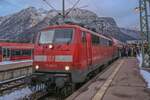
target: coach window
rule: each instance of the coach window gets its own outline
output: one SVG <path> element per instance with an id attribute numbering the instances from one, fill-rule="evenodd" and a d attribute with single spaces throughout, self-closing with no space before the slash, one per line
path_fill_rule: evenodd
<path id="1" fill-rule="evenodd" d="M 12 50 L 11 55 L 16 56 L 22 55 L 21 54 L 21 50 Z"/>
<path id="2" fill-rule="evenodd" d="M 16 55 L 19 55 L 17 56 L 21 55 L 21 50 L 16 50 Z"/>
<path id="3" fill-rule="evenodd" d="M 109 46 L 112 46 L 112 41 L 109 40 Z"/>
<path id="4" fill-rule="evenodd" d="M 99 45 L 101 45 L 101 37 L 99 37 Z"/>
<path id="5" fill-rule="evenodd" d="M 104 45 L 104 40 L 105 39 L 101 38 L 101 45 Z"/>
<path id="6" fill-rule="evenodd" d="M 31 50 L 22 50 L 22 55 L 29 56 L 31 56 Z"/>
<path id="7" fill-rule="evenodd" d="M 16 55 L 15 50 L 11 50 L 11 55 L 14 56 Z"/>
<path id="8" fill-rule="evenodd" d="M 82 43 L 86 43 L 86 32 L 82 32 Z"/>
<path id="9" fill-rule="evenodd" d="M 0 46 L 0 56 L 2 53 L 2 48 Z"/>
<path id="10" fill-rule="evenodd" d="M 105 38 L 106 42 L 106 46 L 109 46 L 109 41 L 106 39 Z"/>
<path id="11" fill-rule="evenodd" d="M 92 34 L 92 44 L 94 44 L 98 45 L 99 43 L 99 37 L 95 35 Z"/>
<path id="12" fill-rule="evenodd" d="M 3 56 L 4 58 L 7 57 L 7 49 L 5 48 L 3 48 Z"/>
<path id="13" fill-rule="evenodd" d="M 108 46 L 108 41 L 106 39 L 102 38 L 101 39 L 101 45 L 106 46 Z"/>
<path id="14" fill-rule="evenodd" d="M 3 60 L 9 60 L 10 58 L 10 49 L 8 48 L 3 48 L 2 52 L 3 54 Z"/>

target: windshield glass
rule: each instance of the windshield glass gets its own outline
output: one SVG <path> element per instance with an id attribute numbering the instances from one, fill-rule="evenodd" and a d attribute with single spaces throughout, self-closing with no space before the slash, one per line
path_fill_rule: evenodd
<path id="1" fill-rule="evenodd" d="M 50 30 L 41 32 L 40 39 L 39 43 L 41 44 L 56 43 L 70 43 L 72 39 L 73 29 L 54 29 Z"/>

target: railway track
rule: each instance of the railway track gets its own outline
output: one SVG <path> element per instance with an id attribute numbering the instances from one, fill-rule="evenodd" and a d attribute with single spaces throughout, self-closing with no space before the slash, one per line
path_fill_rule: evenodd
<path id="1" fill-rule="evenodd" d="M 16 64 L 11 65 L 13 66 L 9 65 L 5 65 L 5 68 L 2 68 L 2 70 L 0 70 L 0 97 L 7 95 L 9 95 L 14 92 L 19 92 L 23 89 L 27 88 L 31 89 L 35 87 L 32 87 L 28 84 L 30 80 L 29 80 L 32 73 L 32 66 L 27 66 L 29 65 L 27 61 L 27 65 L 25 62 L 23 67 L 22 63 L 21 66 L 19 66 Z M 33 93 L 32 89 L 30 95 L 28 95 L 19 99 L 23 100 L 21 99 L 26 100 L 36 100 L 43 96 L 44 94 L 45 96 L 47 92 L 43 90 L 41 86 L 38 86 L 38 91 L 34 91 Z"/>
<path id="2" fill-rule="evenodd" d="M 11 64 L 8 64 L 1 66 L 0 71 L 0 94 L 1 96 L 7 94 L 5 93 L 10 93 L 15 90 L 19 89 L 25 86 L 26 86 L 27 76 L 30 76 L 32 72 L 32 66 L 28 66 L 31 65 L 30 62 L 24 62 L 22 63 L 12 64 L 12 67 Z M 23 65 L 24 63 L 24 67 Z"/>
<path id="3" fill-rule="evenodd" d="M 4 95 L 3 94 L 11 92 L 26 85 L 25 83 L 26 77 L 27 76 L 23 76 L 16 78 L 4 81 L 0 82 L 0 95 Z"/>
<path id="4" fill-rule="evenodd" d="M 20 92 L 24 89 L 26 89 L 26 92 L 28 90 L 25 88 L 29 88 L 27 89 L 30 90 L 30 94 L 26 93 L 28 94 L 24 94 L 24 97 L 20 97 L 19 100 L 37 100 L 44 96 L 48 94 L 48 93 L 44 87 L 44 85 L 38 86 L 36 86 L 37 89 L 38 87 L 38 90 L 36 91 L 32 91 L 33 88 L 35 88 L 34 85 L 32 88 L 29 84 L 28 86 L 27 78 L 29 77 L 25 76 L 21 76 L 21 77 L 5 81 L 1 82 L 0 83 L 0 87 L 1 85 L 0 90 L 0 96 L 4 96 L 8 94 L 10 94 L 17 91 L 18 92 Z"/>
<path id="5" fill-rule="evenodd" d="M 22 98 L 24 100 L 37 100 L 47 95 L 48 93 L 48 92 L 44 90 L 42 90 L 34 92 L 29 95 Z"/>
<path id="6" fill-rule="evenodd" d="M 62 94 L 57 93 L 59 92 L 55 90 L 57 89 L 47 90 L 48 86 L 47 88 L 44 84 L 37 84 L 39 85 L 31 86 L 30 87 L 30 88 L 32 92 L 31 94 L 22 98 L 24 100 L 41 100 L 46 99 L 44 98 L 49 96 L 50 93 L 51 95 L 52 96 L 47 99 L 50 100 L 48 99 L 52 100 L 57 100 L 58 99 L 63 100 L 59 98 L 63 98 L 64 97 L 60 95 Z"/>

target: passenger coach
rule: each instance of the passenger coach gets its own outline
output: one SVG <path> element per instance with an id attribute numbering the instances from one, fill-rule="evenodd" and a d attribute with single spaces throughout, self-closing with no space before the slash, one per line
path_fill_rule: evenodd
<path id="1" fill-rule="evenodd" d="M 28 60 L 32 60 L 32 55 L 34 47 L 34 46 L 33 44 L 23 43 L 13 43 L 1 42 L 0 45 L 0 62 L 9 61 L 13 61 Z"/>

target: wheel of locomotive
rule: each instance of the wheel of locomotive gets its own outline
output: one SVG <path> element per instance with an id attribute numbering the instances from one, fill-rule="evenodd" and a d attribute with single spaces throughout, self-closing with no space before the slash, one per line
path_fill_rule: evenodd
<path id="1" fill-rule="evenodd" d="M 70 83 L 70 85 L 68 87 L 68 91 L 69 95 L 73 93 L 75 90 L 75 84 L 74 83 Z"/>
<path id="2" fill-rule="evenodd" d="M 99 69 L 98 68 L 94 71 L 95 73 L 94 72 L 95 75 L 94 76 L 98 74 L 99 73 Z"/>
<path id="3" fill-rule="evenodd" d="M 68 83 L 70 84 L 66 84 L 63 88 L 60 89 L 60 93 L 61 97 L 65 98 L 66 97 L 70 95 L 74 92 L 75 88 L 75 84 L 71 83 Z"/>
<path id="4" fill-rule="evenodd" d="M 46 89 L 48 92 L 49 93 L 53 94 L 57 94 L 59 90 L 57 89 L 55 84 L 48 82 L 46 84 Z"/>

